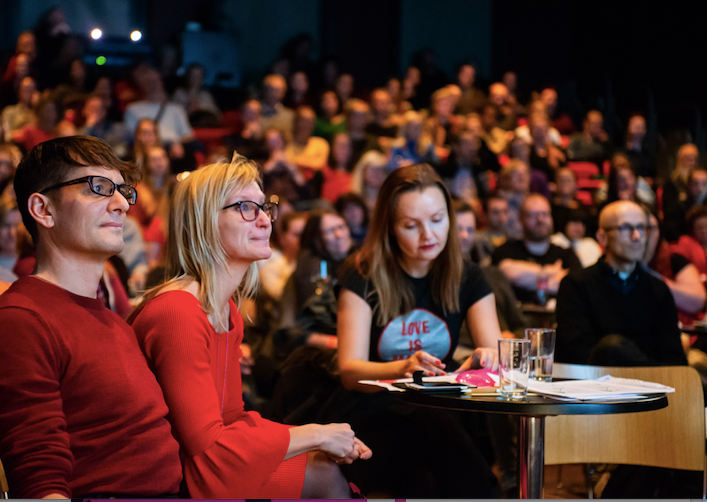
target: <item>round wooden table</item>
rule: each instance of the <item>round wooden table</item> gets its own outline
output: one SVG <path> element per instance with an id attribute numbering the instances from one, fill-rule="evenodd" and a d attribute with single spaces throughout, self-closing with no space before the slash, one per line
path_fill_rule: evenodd
<path id="1" fill-rule="evenodd" d="M 403 393 L 394 393 L 406 402 L 411 404 L 442 409 L 518 415 L 520 419 L 519 443 L 519 480 L 520 498 L 541 499 L 543 493 L 544 459 L 544 429 L 546 416 L 567 415 L 595 415 L 642 412 L 657 410 L 668 406 L 668 400 L 665 394 L 634 399 L 629 401 L 574 402 L 560 401 L 531 394 L 524 400 L 509 401 L 493 396 L 477 396 L 473 394 L 428 393 L 407 391 Z"/>

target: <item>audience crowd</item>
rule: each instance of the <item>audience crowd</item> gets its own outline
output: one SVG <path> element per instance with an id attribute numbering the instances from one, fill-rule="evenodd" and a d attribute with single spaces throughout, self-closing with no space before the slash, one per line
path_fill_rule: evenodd
<path id="1" fill-rule="evenodd" d="M 536 89 L 524 100 L 517 91 L 523 76 L 510 72 L 489 86 L 478 86 L 475 64 L 464 61 L 451 79 L 436 67 L 432 54 L 375 89 L 358 89 L 354 75 L 339 71 L 335 60 L 322 61 L 320 72 L 308 54 L 306 36 L 264 76 L 260 88 L 236 109 L 224 108 L 204 84 L 205 67 L 189 65 L 181 83 L 145 62 L 138 62 L 118 80 L 86 68 L 58 13 L 41 30 L 24 32 L 17 38 L 16 52 L 0 75 L 0 293 L 42 267 L 47 245 L 37 248 L 37 231 L 22 224 L 29 194 L 15 194 L 14 185 L 18 165 L 36 146 L 53 139 L 74 136 L 101 138 L 119 159 L 135 166 L 137 198 L 124 208 L 123 248 L 98 267 L 96 298 L 123 319 L 143 300 L 144 291 L 181 279 L 170 244 L 183 229 L 170 223 L 174 194 L 204 166 L 240 155 L 257 162 L 264 200 L 275 205 L 269 252 L 255 258 L 260 285 L 256 294 L 237 303 L 245 324 L 240 359 L 244 407 L 291 426 L 332 418 L 363 425 L 356 432 L 383 460 L 386 441 L 376 442 L 389 420 L 321 411 L 334 398 L 368 408 L 371 399 L 349 398 L 371 366 L 393 359 L 350 340 L 381 316 L 387 322 L 395 317 L 384 299 L 378 308 L 366 294 L 368 268 L 404 270 L 378 254 L 377 245 L 393 253 L 406 245 L 390 226 L 402 209 L 377 207 L 378 192 L 392 173 L 408 173 L 407 166 L 428 164 L 418 197 L 427 194 L 456 225 L 449 229 L 464 265 L 463 283 L 484 281 L 472 298 L 461 298 L 471 313 L 458 318 L 460 337 L 436 363 L 466 369 L 474 350 L 495 344 L 484 337 L 524 337 L 523 331 L 540 321 L 557 327 L 557 361 L 582 364 L 645 365 L 691 364 L 707 379 L 706 337 L 688 337 L 679 330 L 704 319 L 707 275 L 707 173 L 696 145 L 684 144 L 674 154 L 674 170 L 663 180 L 659 174 L 654 150 L 646 144 L 646 117 L 638 111 L 627 118 L 621 140 L 608 136 L 601 111 L 589 108 L 578 124 L 560 109 L 557 88 Z M 469 450 L 440 448 L 440 456 L 482 451 L 473 464 L 484 475 L 483 496 L 513 495 L 517 485 L 511 444 L 499 438 L 514 433 L 486 418 L 454 425 L 468 430 Z M 341 469 L 368 493 L 392 497 L 465 495 L 435 487 L 442 480 L 417 479 L 404 484 L 368 484 L 359 462 Z M 210 480 L 208 461 L 195 467 L 183 462 L 192 495 L 229 494 L 228 489 L 202 488 Z M 0 456 L 12 449 L 7 431 L 13 404 L 4 399 L 0 409 Z M 164 401 L 150 421 L 150 441 L 158 444 L 164 430 Z M 33 486 L 19 496 L 72 495 L 62 484 L 42 491 Z M 173 464 L 171 469 L 160 491 L 174 493 L 179 482 Z M 155 446 L 155 458 L 176 454 L 177 444 Z M 150 369 L 160 371 L 159 352 L 148 355 Z M 488 480 L 487 465 L 498 464 L 499 480 Z M 181 409 L 179 422 L 188 431 L 190 416 Z M 51 286 L 28 293 L 59 295 Z M 369 412 L 392 413 L 387 406 L 371 406 Z M 337 364 L 338 333 L 342 335 L 342 356 Z M 168 329 L 179 330 L 179 323 L 172 317 Z M 495 307 L 498 324 L 487 319 Z M 408 194 L 378 204 L 395 204 Z M 121 491 L 113 484 L 99 492 Z M 171 409 L 174 397 L 164 393 Z M 11 471 L 11 482 L 23 473 Z M 229 287 L 238 288 L 242 274 Z"/>

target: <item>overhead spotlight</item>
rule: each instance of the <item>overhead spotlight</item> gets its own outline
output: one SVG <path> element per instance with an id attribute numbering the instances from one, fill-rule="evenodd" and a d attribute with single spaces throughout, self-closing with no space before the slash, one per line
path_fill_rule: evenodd
<path id="1" fill-rule="evenodd" d="M 96 28 L 92 30 L 90 34 L 92 39 L 97 40 L 101 38 L 103 33 L 102 34 L 102 30 L 98 28 Z"/>
<path id="2" fill-rule="evenodd" d="M 138 30 L 134 30 L 130 35 L 131 40 L 135 42 L 139 41 L 142 37 L 142 33 Z"/>

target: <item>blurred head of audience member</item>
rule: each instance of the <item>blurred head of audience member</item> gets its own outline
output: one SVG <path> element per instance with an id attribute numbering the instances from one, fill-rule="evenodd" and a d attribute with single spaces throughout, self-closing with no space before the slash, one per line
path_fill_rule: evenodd
<path id="1" fill-rule="evenodd" d="M 333 169 L 342 170 L 350 173 L 354 167 L 351 162 L 352 156 L 352 152 L 351 139 L 347 133 L 337 133 L 332 140 L 331 153 L 330 152 L 329 166 Z"/>
<path id="2" fill-rule="evenodd" d="M 335 87 L 336 95 L 337 95 L 342 106 L 351 98 L 354 90 L 354 78 L 352 74 L 348 73 L 342 73 L 337 79 Z"/>
<path id="3" fill-rule="evenodd" d="M 546 198 L 539 194 L 530 194 L 523 202 L 520 208 L 519 216 L 523 229 L 523 237 L 526 242 L 537 243 L 549 242 L 553 229 L 553 222 L 550 205 Z"/>
<path id="4" fill-rule="evenodd" d="M 707 170 L 697 168 L 691 172 L 688 178 L 688 198 L 692 201 L 694 205 L 703 205 L 707 199 Z"/>
<path id="5" fill-rule="evenodd" d="M 387 124 L 390 117 L 391 105 L 391 99 L 387 90 L 383 88 L 376 88 L 371 94 L 371 106 L 375 122 L 381 125 Z"/>
<path id="6" fill-rule="evenodd" d="M 322 92 L 319 104 L 320 118 L 330 123 L 334 117 L 339 113 L 339 100 L 335 92 L 330 90 Z"/>
<path id="7" fill-rule="evenodd" d="M 689 174 L 697 167 L 699 160 L 699 150 L 695 144 L 684 144 L 679 149 L 676 158 L 676 165 L 671 177 L 675 181 L 679 181 L 686 185 Z"/>
<path id="8" fill-rule="evenodd" d="M 637 199 L 636 194 L 637 180 L 630 161 L 626 155 L 621 153 L 617 153 L 612 156 L 608 182 L 607 197 L 607 202 L 613 202 L 617 200 L 636 201 Z"/>
<path id="9" fill-rule="evenodd" d="M 316 120 L 316 115 L 313 109 L 307 106 L 301 106 L 296 111 L 293 121 L 293 140 L 296 144 L 303 145 L 307 145 L 312 135 Z"/>
<path id="10" fill-rule="evenodd" d="M 462 64 L 459 68 L 457 75 L 457 83 L 462 90 L 470 89 L 474 86 L 476 71 L 473 65 L 469 64 Z"/>
<path id="11" fill-rule="evenodd" d="M 283 254 L 289 262 L 294 262 L 300 250 L 300 238 L 303 232 L 307 219 L 307 214 L 303 212 L 290 212 L 279 218 L 276 227 L 276 239 L 277 247 Z"/>
<path id="12" fill-rule="evenodd" d="M 347 131 L 353 139 L 361 139 L 365 134 L 365 129 L 368 124 L 369 116 L 369 105 L 363 100 L 353 98 L 347 102 L 344 108 L 346 116 Z"/>
<path id="13" fill-rule="evenodd" d="M 341 195 L 337 200 L 335 204 L 335 208 L 339 215 L 343 217 L 349 229 L 353 241 L 355 245 L 361 245 L 367 234 L 369 223 L 369 211 L 362 197 L 355 193 L 350 192 Z"/>
<path id="14" fill-rule="evenodd" d="M 375 205 L 379 190 L 388 173 L 389 162 L 387 158 L 383 153 L 374 150 L 370 150 L 364 154 L 355 166 L 352 175 L 351 187 L 353 192 L 359 194 L 364 200 L 369 211 L 373 211 Z"/>
<path id="15" fill-rule="evenodd" d="M 499 236 L 507 233 L 509 213 L 509 205 L 507 199 L 504 198 L 497 195 L 492 195 L 487 200 L 485 206 L 485 210 L 488 223 L 488 228 L 492 234 Z"/>
<path id="16" fill-rule="evenodd" d="M 626 137 L 627 149 L 634 151 L 641 151 L 646 133 L 646 121 L 644 116 L 639 114 L 635 114 L 630 117 L 627 128 Z"/>
<path id="17" fill-rule="evenodd" d="M 462 253 L 465 258 L 470 258 L 471 251 L 473 247 L 474 243 L 476 228 L 476 216 L 471 206 L 466 202 L 459 200 L 455 200 L 453 204 L 456 221 L 457 232 Z"/>
<path id="18" fill-rule="evenodd" d="M 139 120 L 135 130 L 134 145 L 135 159 L 143 156 L 149 147 L 161 145 L 158 131 L 158 127 L 154 120 L 149 118 L 143 118 Z"/>
<path id="19" fill-rule="evenodd" d="M 498 178 L 498 190 L 523 197 L 530 191 L 530 174 L 528 166 L 523 162 L 517 159 L 512 159 L 502 168 Z"/>
<path id="20" fill-rule="evenodd" d="M 542 90 L 540 96 L 540 100 L 545 106 L 547 113 L 550 117 L 554 117 L 557 110 L 558 95 L 556 90 L 552 88 L 546 88 Z"/>
<path id="21" fill-rule="evenodd" d="M 587 114 L 583 122 L 583 129 L 585 136 L 595 141 L 604 141 L 606 134 L 603 129 L 603 117 L 602 113 L 596 110 L 590 110 Z"/>
<path id="22" fill-rule="evenodd" d="M 348 254 L 352 246 L 352 242 L 350 232 L 345 220 L 333 209 L 327 208 L 321 208 L 312 212 L 309 217 L 302 233 L 300 243 L 301 251 L 307 251 L 314 257 L 334 263 L 340 263 Z"/>
<path id="23" fill-rule="evenodd" d="M 275 74 L 270 74 L 264 78 L 263 85 L 263 104 L 270 108 L 274 108 L 276 105 L 281 104 L 285 96 L 287 89 L 287 85 L 285 79 L 281 75 Z"/>
<path id="24" fill-rule="evenodd" d="M 489 102 L 498 108 L 499 108 L 507 104 L 509 92 L 507 86 L 500 82 L 492 84 L 489 88 Z"/>
<path id="25" fill-rule="evenodd" d="M 561 168 L 556 171 L 555 184 L 556 182 L 555 204 L 567 205 L 576 199 L 577 189 L 576 174 L 571 168 Z"/>

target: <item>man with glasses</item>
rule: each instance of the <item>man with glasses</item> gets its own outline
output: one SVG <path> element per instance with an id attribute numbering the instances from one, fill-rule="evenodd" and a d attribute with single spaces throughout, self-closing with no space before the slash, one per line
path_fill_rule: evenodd
<path id="1" fill-rule="evenodd" d="M 178 493 L 181 475 L 178 447 L 165 416 L 168 412 L 161 390 L 140 351 L 133 330 L 96 297 L 105 261 L 123 249 L 123 226 L 128 208 L 136 202 L 135 167 L 119 160 L 104 141 L 88 137 L 66 137 L 36 145 L 18 167 L 14 181 L 21 216 L 36 245 L 36 267 L 32 275 L 18 280 L 0 298 L 0 450 L 13 498 L 109 497 L 114 496 L 152 497 Z"/>
<path id="2" fill-rule="evenodd" d="M 600 215 L 597 239 L 606 252 L 598 263 L 586 269 L 568 275 L 562 282 L 558 293 L 557 318 L 556 360 L 560 362 L 612 366 L 683 365 L 687 362 L 681 345 L 676 308 L 673 298 L 666 284 L 646 270 L 641 264 L 650 228 L 646 214 L 640 206 L 631 201 L 618 201 L 605 206 Z"/>

